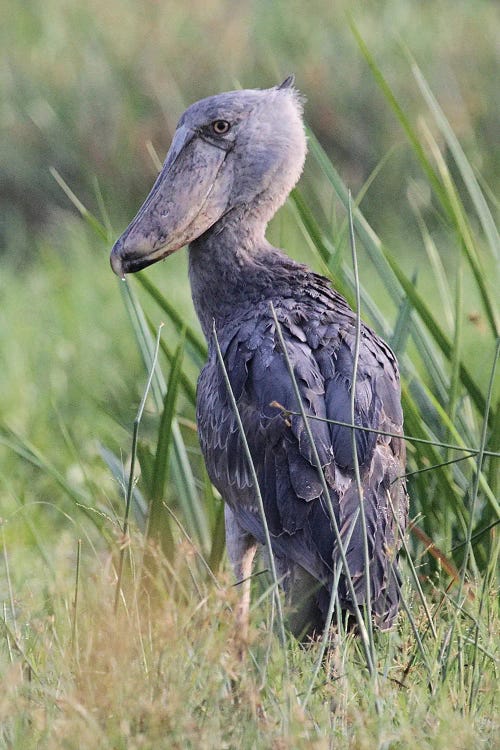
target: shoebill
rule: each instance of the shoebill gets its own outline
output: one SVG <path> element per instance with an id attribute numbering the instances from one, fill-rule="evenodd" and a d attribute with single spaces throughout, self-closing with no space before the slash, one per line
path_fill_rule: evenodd
<path id="1" fill-rule="evenodd" d="M 111 250 L 111 267 L 120 278 L 151 265 L 187 245 L 192 299 L 208 345 L 208 360 L 197 380 L 197 421 L 200 443 L 210 478 L 224 500 L 227 549 L 237 580 L 243 581 L 239 615 L 242 637 L 246 634 L 252 565 L 257 546 L 265 544 L 264 525 L 257 501 L 256 490 L 215 344 L 214 329 L 247 439 L 262 498 L 276 567 L 289 603 L 291 630 L 301 636 L 323 627 L 337 570 L 339 576 L 336 596 L 343 611 L 352 613 L 355 600 L 360 607 L 369 605 L 374 623 L 383 630 L 391 627 L 398 610 L 400 587 L 397 558 L 407 519 L 408 501 L 403 478 L 405 463 L 398 365 L 388 345 L 366 325 L 361 324 L 356 382 L 353 386 L 357 316 L 327 280 L 267 242 L 266 226 L 300 178 L 306 154 L 301 98 L 291 77 L 278 86 L 263 90 L 239 90 L 208 97 L 191 105 L 181 117 L 164 164 L 143 206 Z M 280 342 L 272 308 L 278 321 L 321 466 L 322 479 Z M 351 393 L 354 386 L 355 440 L 362 492 L 358 494 L 351 427 Z M 332 510 L 345 554 L 351 584 L 342 563 Z M 364 503 L 367 555 L 359 502 Z"/>

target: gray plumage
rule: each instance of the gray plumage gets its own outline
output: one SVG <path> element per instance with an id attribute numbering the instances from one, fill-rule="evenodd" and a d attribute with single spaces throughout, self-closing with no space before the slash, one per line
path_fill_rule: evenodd
<path id="1" fill-rule="evenodd" d="M 301 175 L 306 150 L 301 101 L 289 78 L 279 88 L 230 92 L 196 102 L 182 116 L 164 166 L 143 207 L 112 250 L 112 269 L 121 276 L 149 265 L 189 243 L 189 271 L 193 300 L 210 351 L 198 383 L 197 418 L 200 441 L 209 476 L 226 503 L 227 547 L 237 577 L 248 576 L 256 543 L 264 544 L 264 530 L 238 427 L 212 338 L 214 324 L 257 474 L 276 561 L 292 610 L 292 628 L 297 632 L 321 626 L 327 610 L 334 572 L 340 561 L 321 482 L 302 417 L 282 411 L 299 413 L 293 386 L 277 337 L 270 302 L 275 309 L 307 414 L 350 423 L 356 317 L 344 299 L 333 290 L 327 280 L 273 248 L 265 238 L 265 226 Z M 403 439 L 358 430 L 355 436 L 363 490 L 370 563 L 371 611 L 380 628 L 390 627 L 398 611 L 400 581 L 396 562 L 407 517 L 408 503 L 404 482 L 405 450 Z M 345 552 L 358 604 L 366 604 L 363 537 L 360 517 L 351 529 L 359 505 L 350 429 L 323 421 L 309 420 L 342 538 L 352 533 Z M 402 436 L 402 416 L 397 362 L 389 347 L 368 327 L 362 324 L 355 398 L 355 424 Z M 353 603 L 343 574 L 338 588 L 341 607 L 352 612 Z"/>

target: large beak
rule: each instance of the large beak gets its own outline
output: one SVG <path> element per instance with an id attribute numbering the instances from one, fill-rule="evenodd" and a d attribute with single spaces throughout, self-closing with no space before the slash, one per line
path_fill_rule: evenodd
<path id="1" fill-rule="evenodd" d="M 227 158 L 229 152 L 202 139 L 192 130 L 183 125 L 177 129 L 165 162 L 145 202 L 129 226 L 113 246 L 110 259 L 112 268 L 117 275 L 123 278 L 126 273 L 135 272 L 164 258 L 201 235 L 217 221 L 225 211 L 231 190 L 232 180 L 231 160 Z"/>

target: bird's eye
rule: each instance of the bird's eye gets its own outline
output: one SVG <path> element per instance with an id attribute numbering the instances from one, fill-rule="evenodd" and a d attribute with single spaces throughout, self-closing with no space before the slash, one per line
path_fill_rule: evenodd
<path id="1" fill-rule="evenodd" d="M 229 131 L 231 126 L 229 122 L 224 120 L 215 120 L 211 125 L 213 132 L 217 135 L 224 135 Z"/>

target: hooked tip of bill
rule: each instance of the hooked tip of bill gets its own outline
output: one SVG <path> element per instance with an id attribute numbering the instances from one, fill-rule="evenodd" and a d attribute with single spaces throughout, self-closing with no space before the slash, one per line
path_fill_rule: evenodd
<path id="1" fill-rule="evenodd" d="M 118 240 L 113 247 L 110 257 L 110 264 L 113 271 L 122 281 L 126 281 L 125 271 L 124 271 L 122 259 L 119 253 L 119 249 L 117 246 L 120 241 Z"/>

